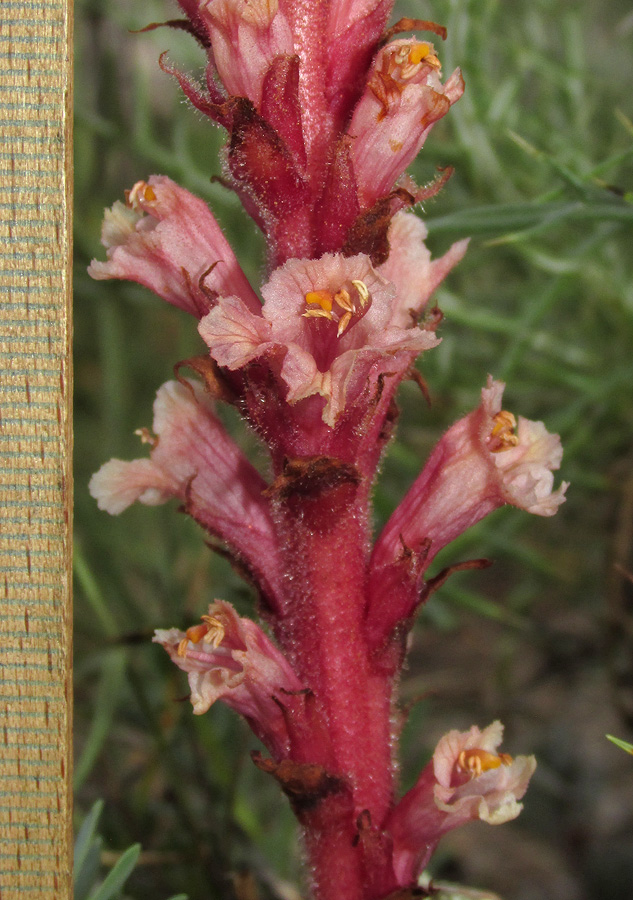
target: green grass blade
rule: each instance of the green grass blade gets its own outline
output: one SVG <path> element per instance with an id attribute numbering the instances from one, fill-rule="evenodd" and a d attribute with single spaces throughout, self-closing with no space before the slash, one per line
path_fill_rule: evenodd
<path id="1" fill-rule="evenodd" d="M 92 844 L 96 837 L 96 829 L 104 804 L 103 800 L 97 800 L 84 820 L 78 833 L 75 841 L 74 852 L 74 876 L 75 884 L 79 880 Z"/>
<path id="2" fill-rule="evenodd" d="M 633 755 L 633 745 L 621 739 L 615 737 L 611 735 L 607 734 L 607 739 L 621 749 L 632 755 Z"/>
<path id="3" fill-rule="evenodd" d="M 100 886 L 90 894 L 89 900 L 110 900 L 119 894 L 127 879 L 132 872 L 138 860 L 141 850 L 141 844 L 134 844 L 125 851 Z"/>

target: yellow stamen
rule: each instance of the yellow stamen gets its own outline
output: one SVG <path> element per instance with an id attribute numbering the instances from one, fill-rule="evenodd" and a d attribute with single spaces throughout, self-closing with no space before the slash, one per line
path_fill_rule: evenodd
<path id="1" fill-rule="evenodd" d="M 498 768 L 502 765 L 509 765 L 512 761 L 512 757 L 507 753 L 495 754 L 481 749 L 463 750 L 458 757 L 457 765 L 463 772 L 468 774 L 472 778 L 479 777 L 483 772 Z"/>
<path id="2" fill-rule="evenodd" d="M 356 289 L 363 309 L 369 301 L 369 291 L 365 283 L 360 280 L 352 280 L 352 284 Z"/>
<path id="3" fill-rule="evenodd" d="M 352 316 L 352 312 L 348 311 L 343 315 L 339 321 L 337 331 L 337 337 L 340 337 L 344 332 L 349 324 Z"/>
<path id="4" fill-rule="evenodd" d="M 353 307 L 351 302 L 351 298 L 349 292 L 345 288 L 341 288 L 334 296 L 335 302 L 347 313 L 353 312 Z"/>
<path id="5" fill-rule="evenodd" d="M 364 282 L 355 278 L 351 283 L 352 288 L 341 287 L 335 292 L 327 290 L 318 290 L 305 293 L 305 303 L 314 307 L 302 313 L 303 318 L 325 318 L 337 324 L 337 337 L 341 336 L 348 328 L 355 314 L 359 314 L 359 309 L 364 309 L 370 301 L 370 293 Z"/>
<path id="6" fill-rule="evenodd" d="M 128 206 L 139 212 L 141 199 L 147 202 L 152 202 L 156 200 L 156 194 L 153 188 L 144 181 L 140 181 L 135 184 L 131 190 L 125 192 L 126 202 Z"/>
<path id="7" fill-rule="evenodd" d="M 148 444 L 153 447 L 157 446 L 159 438 L 150 432 L 148 428 L 144 427 L 135 430 L 134 434 L 140 437 L 142 444 Z"/>
<path id="8" fill-rule="evenodd" d="M 188 644 L 189 643 L 188 638 L 185 637 L 179 642 L 177 650 L 177 655 L 180 657 L 186 657 Z"/>
<path id="9" fill-rule="evenodd" d="M 206 635 L 210 627 L 205 623 L 201 624 L 195 625 L 187 629 L 186 634 L 187 640 L 195 644 L 199 643 Z"/>
<path id="10" fill-rule="evenodd" d="M 502 410 L 493 417 L 493 427 L 489 436 L 489 448 L 491 452 L 496 453 L 502 452 L 518 445 L 519 443 L 519 438 L 514 432 L 517 423 L 513 414 L 507 410 Z"/>
<path id="11" fill-rule="evenodd" d="M 322 309 L 311 309 L 313 310 L 308 310 L 302 314 L 302 317 L 323 318 L 333 321 L 332 313 Z"/>
<path id="12" fill-rule="evenodd" d="M 207 630 L 203 637 L 204 643 L 211 643 L 214 648 L 218 648 L 224 639 L 226 630 L 223 622 L 219 619 L 215 617 L 207 615 L 202 616 L 203 623 L 205 623 Z"/>

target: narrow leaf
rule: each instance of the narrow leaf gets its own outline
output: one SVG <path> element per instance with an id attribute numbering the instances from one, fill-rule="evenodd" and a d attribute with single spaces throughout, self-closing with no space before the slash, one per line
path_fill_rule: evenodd
<path id="1" fill-rule="evenodd" d="M 136 864 L 141 851 L 141 844 L 134 844 L 125 851 L 100 886 L 90 894 L 89 900 L 109 900 L 117 896 L 129 876 L 132 872 Z"/>

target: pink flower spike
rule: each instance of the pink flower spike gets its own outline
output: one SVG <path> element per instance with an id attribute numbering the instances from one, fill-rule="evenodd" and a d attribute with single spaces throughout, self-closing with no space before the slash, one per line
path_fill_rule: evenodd
<path id="1" fill-rule="evenodd" d="M 255 623 L 248 619 L 239 617 L 231 604 L 217 599 L 209 608 L 201 623 L 183 632 L 175 628 L 156 631 L 153 641 L 161 644 L 177 666 L 188 674 L 193 712 L 198 715 L 205 713 L 217 700 L 221 700 L 246 718 L 255 733 L 265 744 L 276 759 L 284 758 L 289 748 L 289 737 L 283 708 L 285 695 L 301 692 L 303 687 L 287 660 Z"/>
<path id="2" fill-rule="evenodd" d="M 467 239 L 456 242 L 441 258 L 431 261 L 431 255 L 424 242 L 428 232 L 422 220 L 412 213 L 400 212 L 393 217 L 388 230 L 388 238 L 390 251 L 387 261 L 377 269 L 381 275 L 393 283 L 397 290 L 397 302 L 394 306 L 391 324 L 405 329 L 420 318 L 428 301 L 436 289 L 455 265 L 464 257 L 469 241 Z"/>
<path id="3" fill-rule="evenodd" d="M 199 318 L 212 307 L 218 294 L 237 294 L 249 309 L 256 310 L 261 305 L 214 217 L 205 203 L 164 176 L 151 176 L 148 182 L 138 182 L 128 194 L 126 205 L 118 201 L 105 213 L 101 240 L 107 251 L 107 262 L 93 260 L 87 272 L 96 280 L 125 279 L 137 282 L 149 288 L 165 300 Z"/>
<path id="4" fill-rule="evenodd" d="M 159 389 L 154 406 L 154 437 L 146 430 L 141 430 L 142 439 L 151 445 L 150 458 L 125 462 L 115 458 L 104 464 L 90 481 L 89 489 L 101 509 L 116 515 L 136 501 L 149 505 L 161 504 L 173 497 L 180 499 L 188 513 L 211 533 L 227 543 L 247 565 L 267 597 L 279 597 L 281 591 L 279 578 L 277 545 L 267 503 L 262 493 L 265 483 L 223 428 L 213 411 L 213 404 L 200 384 L 192 382 L 186 385 L 171 380 Z"/>
<path id="5" fill-rule="evenodd" d="M 563 451 L 558 436 L 549 434 L 541 422 L 533 422 L 519 417 L 518 424 L 512 414 L 500 408 L 505 385 L 489 377 L 488 384 L 482 391 L 482 401 L 479 407 L 448 430 L 433 451 L 424 469 L 386 525 L 375 547 L 373 559 L 376 567 L 393 562 L 401 554 L 403 544 L 415 551 L 427 546 L 425 565 L 445 546 L 486 515 L 507 503 L 541 516 L 552 516 L 563 501 L 567 482 L 554 491 L 552 470 L 559 469 Z"/>
<path id="6" fill-rule="evenodd" d="M 208 29 L 211 39 L 214 62 L 221 80 L 230 95 L 248 98 L 257 108 L 262 99 L 262 87 L 265 76 L 276 58 L 280 56 L 292 56 L 294 52 L 292 32 L 287 19 L 280 10 L 278 0 L 214 0 L 200 5 L 200 14 Z"/>
<path id="7" fill-rule="evenodd" d="M 454 828 L 476 819 L 495 825 L 502 824 L 517 817 L 523 807 L 518 801 L 523 797 L 536 766 L 534 756 L 519 756 L 514 759 L 507 754 L 497 752 L 503 733 L 503 725 L 497 721 L 482 731 L 474 725 L 468 732 L 451 731 L 439 741 L 431 762 L 426 766 L 416 784 L 402 799 L 391 814 L 387 827 L 393 839 L 393 867 L 399 885 L 407 886 L 413 883 L 426 864 L 441 837 Z"/>
<path id="8" fill-rule="evenodd" d="M 361 204 L 364 209 L 371 208 L 378 199 L 388 194 L 402 173 L 419 152 L 433 124 L 447 113 L 451 105 L 461 97 L 465 86 L 460 71 L 456 69 L 443 86 L 439 76 L 440 65 L 432 44 L 409 39 L 394 41 L 388 44 L 378 53 L 364 94 L 355 110 L 348 133 L 353 138 L 352 155 Z"/>

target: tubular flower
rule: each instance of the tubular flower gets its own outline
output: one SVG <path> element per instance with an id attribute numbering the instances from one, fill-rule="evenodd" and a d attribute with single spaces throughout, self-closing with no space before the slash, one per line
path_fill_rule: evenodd
<path id="1" fill-rule="evenodd" d="M 454 828 L 476 819 L 495 825 L 502 824 L 517 817 L 523 807 L 519 802 L 525 793 L 536 764 L 534 756 L 519 756 L 514 759 L 507 754 L 496 752 L 503 735 L 503 725 L 497 721 L 482 731 L 474 725 L 468 732 L 451 731 L 439 741 L 431 762 L 426 766 L 414 787 L 405 795 L 392 812 L 387 827 L 393 839 L 393 867 L 399 885 L 406 886 L 414 882 L 443 835 Z"/>
<path id="2" fill-rule="evenodd" d="M 387 194 L 420 150 L 433 124 L 447 113 L 450 108 L 463 94 L 464 84 L 460 71 L 456 70 L 443 86 L 440 77 L 440 63 L 431 44 L 410 39 L 393 41 L 385 46 L 377 55 L 363 96 L 355 109 L 349 131 L 352 138 L 352 157 L 361 208 L 370 208 L 381 197 Z"/>
<path id="3" fill-rule="evenodd" d="M 257 575 L 267 592 L 277 592 L 277 548 L 267 502 L 262 494 L 266 484 L 226 432 L 214 414 L 212 403 L 200 384 L 192 382 L 185 384 L 173 381 L 165 384 L 159 389 L 154 406 L 154 437 L 146 429 L 140 432 L 142 439 L 151 445 L 150 458 L 127 462 L 112 458 L 90 480 L 89 490 L 102 509 L 116 516 L 136 501 L 149 505 L 162 504 L 174 496 L 182 501 L 187 512 L 214 535 L 227 542 Z"/>
<path id="4" fill-rule="evenodd" d="M 326 399 L 322 419 L 332 428 L 347 405 L 365 384 L 370 369 L 374 366 L 398 368 L 396 357 L 401 359 L 400 369 L 405 370 L 419 353 L 439 343 L 434 334 L 410 323 L 408 328 L 391 324 L 399 302 L 394 285 L 385 279 L 364 254 L 347 258 L 337 254 L 327 254 L 318 260 L 292 260 L 276 270 L 261 291 L 265 301 L 261 316 L 253 315 L 237 297 L 221 299 L 216 307 L 200 322 L 199 330 L 217 363 L 230 369 L 241 368 L 255 358 L 267 357 L 287 389 L 286 400 L 292 404 L 317 393 Z"/>
<path id="5" fill-rule="evenodd" d="M 500 408 L 505 385 L 489 377 L 488 384 L 482 391 L 482 401 L 479 407 L 448 430 L 432 453 L 424 469 L 388 522 L 377 543 L 374 553 L 375 566 L 391 562 L 401 554 L 402 544 L 414 550 L 427 546 L 426 565 L 439 550 L 489 513 L 507 503 L 541 516 L 552 516 L 563 501 L 567 486 L 564 482 L 554 491 L 552 471 L 560 466 L 562 450 L 558 436 L 549 434 L 543 424 L 519 417 L 518 424 L 512 414 Z"/>
<path id="6" fill-rule="evenodd" d="M 127 193 L 125 205 L 118 200 L 105 214 L 101 239 L 107 250 L 107 262 L 93 260 L 88 270 L 94 279 L 127 279 L 144 285 L 168 302 L 200 318 L 212 307 L 218 294 L 237 293 L 248 308 L 256 309 L 260 303 L 214 217 L 205 203 L 164 176 L 151 176 L 148 182 L 139 182 Z"/>
<path id="7" fill-rule="evenodd" d="M 280 56 L 290 56 L 294 53 L 292 32 L 287 19 L 280 10 L 278 0 L 212 0 L 200 6 L 200 15 L 207 26 L 210 37 L 214 62 L 221 81 L 230 95 L 248 98 L 258 108 L 262 98 L 262 87 L 265 76 L 276 58 Z"/>
<path id="8" fill-rule="evenodd" d="M 203 616 L 201 623 L 183 632 L 175 628 L 155 631 L 154 642 L 161 644 L 177 666 L 188 674 L 193 712 L 198 715 L 205 713 L 218 699 L 246 718 L 253 730 L 277 759 L 288 753 L 289 740 L 285 717 L 283 712 L 284 696 L 302 691 L 303 686 L 285 658 L 255 623 L 248 619 L 239 617 L 231 604 L 217 600 L 209 606 L 208 614 Z"/>

